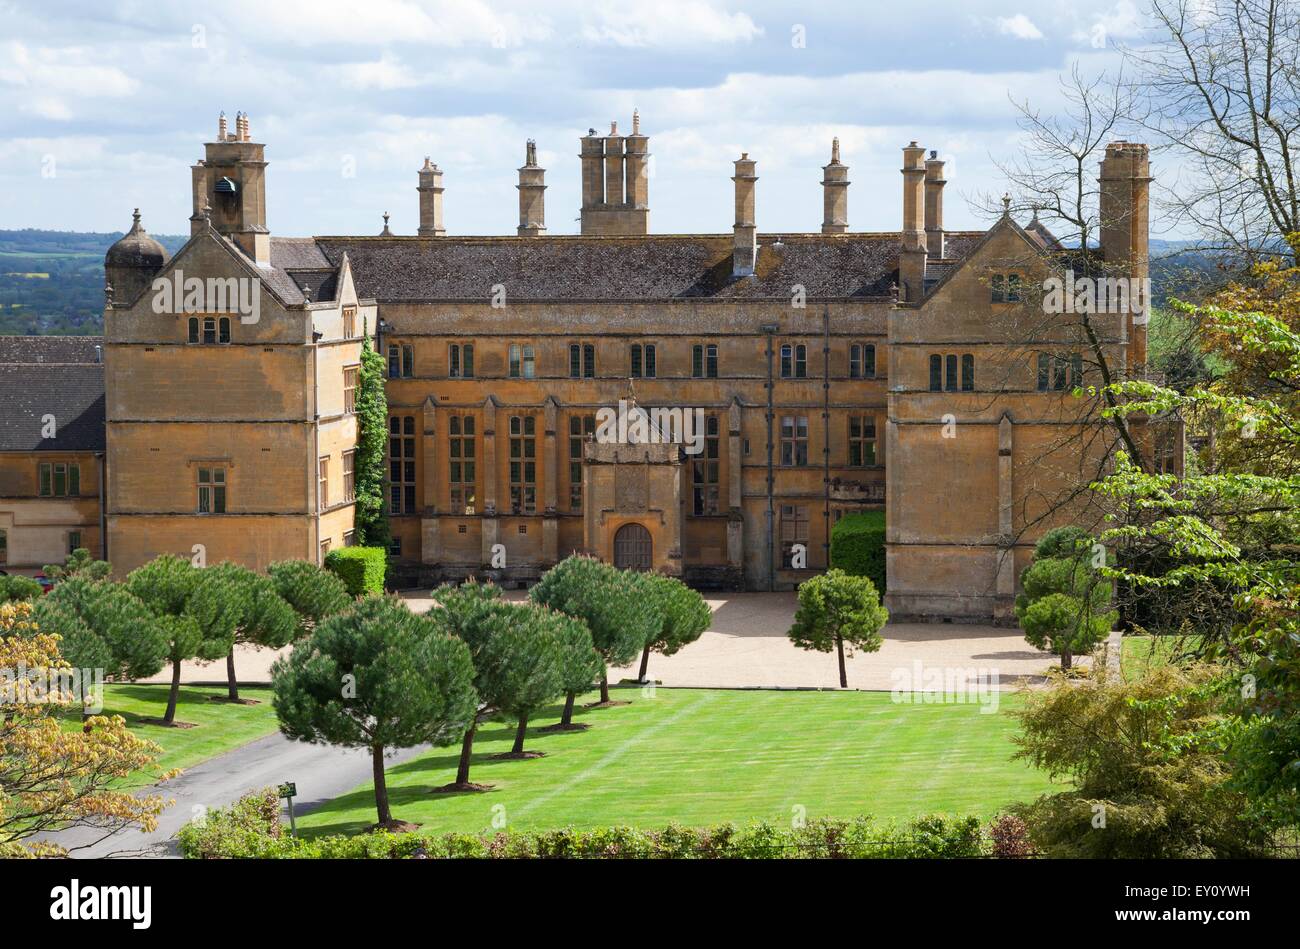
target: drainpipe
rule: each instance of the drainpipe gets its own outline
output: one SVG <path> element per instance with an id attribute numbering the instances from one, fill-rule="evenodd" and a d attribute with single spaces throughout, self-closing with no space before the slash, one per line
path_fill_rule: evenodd
<path id="1" fill-rule="evenodd" d="M 824 366 L 823 389 L 823 438 L 824 528 L 823 552 L 825 569 L 830 569 L 830 531 L 831 527 L 830 510 L 830 401 L 829 397 L 830 387 L 830 345 L 829 308 L 824 304 L 823 313 L 823 346 Z"/>
<path id="2" fill-rule="evenodd" d="M 764 324 L 760 329 L 767 337 L 766 359 L 767 363 L 767 405 L 766 409 L 767 459 L 766 491 L 767 495 L 766 529 L 767 588 L 769 592 L 775 591 L 774 520 L 774 395 L 774 335 L 779 329 L 778 324 Z"/>
<path id="3" fill-rule="evenodd" d="M 109 563 L 108 537 L 106 526 L 106 507 L 107 503 L 106 490 L 106 474 L 107 452 L 95 453 L 99 460 L 98 485 L 99 496 L 98 500 L 101 548 L 101 559 Z"/>

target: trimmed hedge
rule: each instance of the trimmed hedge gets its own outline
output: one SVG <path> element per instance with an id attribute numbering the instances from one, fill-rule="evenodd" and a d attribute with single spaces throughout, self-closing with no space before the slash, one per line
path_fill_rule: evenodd
<path id="1" fill-rule="evenodd" d="M 383 593 L 387 564 L 387 552 L 381 547 L 347 547 L 331 551 L 325 556 L 324 566 L 342 580 L 353 597 L 358 596 Z"/>
<path id="2" fill-rule="evenodd" d="M 883 598 L 886 589 L 885 526 L 885 512 L 873 511 L 845 515 L 832 527 L 830 566 L 841 569 L 850 574 L 869 577 Z"/>
<path id="3" fill-rule="evenodd" d="M 353 836 L 334 835 L 310 839 L 289 837 L 278 819 L 279 801 L 270 787 L 240 800 L 229 808 L 212 810 L 201 822 L 188 823 L 179 834 L 181 852 L 188 858 L 334 859 L 457 858 L 483 859 L 716 858 L 745 859 L 804 858 L 957 858 L 989 856 L 991 851 L 977 817 L 926 816 L 901 825 L 880 826 L 867 816 L 849 820 L 814 819 L 795 829 L 763 822 L 739 828 L 731 823 L 696 829 L 671 824 L 662 830 L 616 827 L 582 830 L 568 828 L 533 833 L 508 831 L 489 836 L 460 833 L 426 836 L 415 833 L 380 832 Z"/>

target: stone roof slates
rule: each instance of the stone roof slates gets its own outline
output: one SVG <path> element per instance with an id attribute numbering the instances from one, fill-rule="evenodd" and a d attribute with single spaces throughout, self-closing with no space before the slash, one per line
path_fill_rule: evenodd
<path id="1" fill-rule="evenodd" d="M 71 364 L 44 365 L 0 365 L 0 451 L 103 451 L 105 447 L 105 389 L 103 365 Z M 45 415 L 53 415 L 56 426 L 56 438 L 42 438 Z"/>
<path id="2" fill-rule="evenodd" d="M 0 364 L 48 364 L 71 363 L 91 364 L 102 362 L 103 336 L 0 336 Z"/>

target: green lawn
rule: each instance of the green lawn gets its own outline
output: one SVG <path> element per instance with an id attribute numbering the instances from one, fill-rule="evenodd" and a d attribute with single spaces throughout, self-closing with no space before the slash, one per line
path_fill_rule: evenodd
<path id="1" fill-rule="evenodd" d="M 270 689 L 240 687 L 240 697 L 258 700 L 257 705 L 238 705 L 208 701 L 208 696 L 225 694 L 225 687 L 182 687 L 179 693 L 176 721 L 195 724 L 194 728 L 171 728 L 143 721 L 147 718 L 161 718 L 166 708 L 168 685 L 107 684 L 104 688 L 104 715 L 121 715 L 132 732 L 159 745 L 163 750 L 158 765 L 165 770 L 189 767 L 213 756 L 233 749 L 277 730 L 278 723 L 270 702 Z"/>
<path id="2" fill-rule="evenodd" d="M 488 793 L 430 794 L 430 789 L 453 781 L 459 747 L 444 748 L 388 769 L 388 786 L 396 819 L 421 823 L 423 833 L 492 831 L 494 816 L 518 830 L 623 824 L 657 828 L 671 822 L 696 826 L 725 821 L 741 823 L 762 819 L 786 823 L 800 805 L 809 817 L 850 817 L 866 813 L 887 821 L 938 812 L 991 816 L 1008 802 L 1032 798 L 1052 787 L 1045 776 L 1010 758 L 1015 721 L 1006 711 L 1021 704 L 1018 696 L 1003 693 L 1000 713 L 980 714 L 978 705 L 894 704 L 889 693 L 692 690 L 660 688 L 651 698 L 632 688 L 614 695 L 633 699 L 632 705 L 580 711 L 578 720 L 591 723 L 591 730 L 550 735 L 530 728 L 526 748 L 547 752 L 544 758 L 520 761 L 492 761 L 489 755 L 509 748 L 514 726 L 499 721 L 483 725 L 476 743 L 471 780 L 496 786 Z M 367 784 L 298 820 L 313 833 L 360 831 L 375 821 L 372 787 Z M 537 718 L 543 726 L 557 720 L 557 707 Z"/>
<path id="3" fill-rule="evenodd" d="M 1163 636 L 1141 635 L 1139 636 L 1123 636 L 1122 641 L 1122 673 L 1127 682 L 1139 677 L 1147 668 L 1163 666 L 1187 656 L 1190 652 L 1199 646 L 1199 636 Z"/>

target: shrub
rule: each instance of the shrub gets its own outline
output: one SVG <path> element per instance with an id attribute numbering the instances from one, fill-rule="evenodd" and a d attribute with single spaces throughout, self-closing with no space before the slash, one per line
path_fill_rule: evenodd
<path id="1" fill-rule="evenodd" d="M 341 579 L 352 597 L 383 593 L 387 564 L 387 555 L 384 549 L 377 547 L 347 547 L 330 551 L 325 557 L 325 567 Z"/>
<path id="2" fill-rule="evenodd" d="M 1033 849 L 1030 839 L 1028 826 L 1020 817 L 1010 814 L 1002 814 L 990 824 L 989 833 L 992 844 L 993 856 L 1000 858 L 1024 858 L 1032 855 Z"/>
<path id="3" fill-rule="evenodd" d="M 397 858 L 476 859 L 631 859 L 932 858 L 963 858 L 989 855 L 977 817 L 927 816 L 904 824 L 879 826 L 867 815 L 848 820 L 816 819 L 789 830 L 763 821 L 742 827 L 727 823 L 697 829 L 671 824 L 659 831 L 623 826 L 583 829 L 567 827 L 538 832 L 505 831 L 490 835 L 450 833 L 437 836 L 379 831 L 355 836 L 335 835 L 307 839 L 284 836 L 278 815 L 279 807 L 275 791 L 268 788 L 225 808 L 212 810 L 203 820 L 189 824 L 179 834 L 181 853 L 188 858 L 392 859 Z"/>
<path id="4" fill-rule="evenodd" d="M 41 595 L 41 585 L 35 580 L 25 576 L 15 575 L 13 576 L 0 576 L 0 603 L 14 601 L 31 600 Z"/>
<path id="5" fill-rule="evenodd" d="M 843 516 L 832 528 L 830 565 L 852 575 L 869 577 L 882 596 L 886 592 L 885 512 L 863 512 Z"/>

